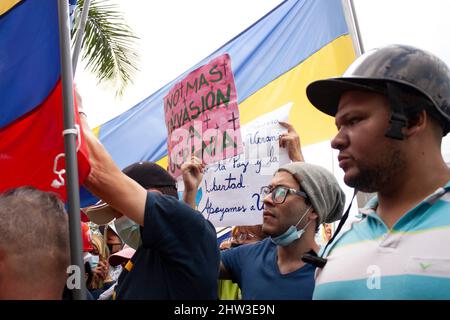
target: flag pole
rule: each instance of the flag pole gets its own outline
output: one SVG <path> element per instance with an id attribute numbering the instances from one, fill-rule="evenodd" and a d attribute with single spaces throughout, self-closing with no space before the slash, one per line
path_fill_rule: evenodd
<path id="1" fill-rule="evenodd" d="M 73 298 L 76 300 L 86 300 L 86 288 L 84 278 L 84 266 L 82 256 L 82 246 L 80 216 L 80 205 L 76 148 L 76 139 L 78 134 L 74 124 L 73 85 L 70 45 L 69 17 L 68 0 L 58 0 L 59 33 L 62 88 L 64 115 L 64 142 L 67 184 L 67 196 L 69 216 L 69 224 L 71 263 L 74 266 L 78 266 L 80 279 L 76 282 L 81 286 L 73 289 Z"/>
<path id="2" fill-rule="evenodd" d="M 76 70 L 80 51 L 87 19 L 91 0 L 85 0 L 83 4 L 82 15 L 81 13 L 80 23 L 76 36 L 76 40 L 72 58 L 73 77 L 75 77 Z"/>
<path id="3" fill-rule="evenodd" d="M 342 4 L 345 16 L 346 21 L 349 28 L 349 32 L 355 49 L 356 56 L 358 57 L 364 53 L 364 49 L 360 31 L 358 22 L 354 7 L 353 0 L 342 0 Z"/>

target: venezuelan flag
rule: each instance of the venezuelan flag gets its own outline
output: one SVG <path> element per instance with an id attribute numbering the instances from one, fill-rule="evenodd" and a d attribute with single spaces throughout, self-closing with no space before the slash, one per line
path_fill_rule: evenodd
<path id="1" fill-rule="evenodd" d="M 66 199 L 66 189 L 55 185 L 54 180 L 62 181 L 55 171 L 63 172 L 65 165 L 64 157 L 55 163 L 58 155 L 64 153 L 62 94 L 60 72 L 59 37 L 57 0 L 2 0 L 0 6 L 0 145 L 0 192 L 19 186 L 30 185 L 46 191 L 58 192 L 62 199 Z M 79 164 L 80 182 L 89 173 L 89 167 L 86 148 L 82 143 L 79 154 Z M 76 122 L 79 123 L 78 112 L 75 112 Z"/>
<path id="2" fill-rule="evenodd" d="M 134 162 L 143 160 L 158 161 L 163 167 L 167 167 L 167 132 L 164 122 L 163 98 L 174 84 L 178 82 L 193 70 L 224 53 L 228 53 L 231 57 L 238 97 L 241 125 L 245 124 L 257 117 L 289 102 L 293 102 L 289 120 L 295 127 L 301 138 L 303 147 L 329 139 L 335 132 L 334 120 L 318 111 L 310 105 L 305 93 L 306 85 L 317 79 L 340 75 L 356 57 L 340 0 L 291 0 L 283 2 L 265 16 L 210 55 L 131 109 L 97 128 L 96 133 L 121 168 Z"/>

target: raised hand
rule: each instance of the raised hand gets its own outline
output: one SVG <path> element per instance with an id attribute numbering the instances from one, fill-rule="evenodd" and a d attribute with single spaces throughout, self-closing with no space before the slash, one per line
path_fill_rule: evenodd
<path id="1" fill-rule="evenodd" d="M 280 147 L 286 148 L 288 152 L 289 158 L 293 161 L 299 161 L 303 162 L 304 158 L 301 149 L 301 145 L 299 136 L 296 131 L 292 125 L 286 122 L 281 122 L 280 120 L 279 124 L 284 127 L 288 129 L 288 132 L 280 135 L 279 143 Z"/>
<path id="2" fill-rule="evenodd" d="M 185 187 L 185 190 L 191 191 L 193 190 L 197 190 L 202 180 L 203 176 L 203 172 L 205 165 L 201 161 L 201 160 L 194 156 L 192 156 L 191 160 L 182 164 L 181 169 L 183 179 Z"/>
<path id="3" fill-rule="evenodd" d="M 194 209 L 195 207 L 195 200 L 197 193 L 198 188 L 202 180 L 203 176 L 203 172 L 205 165 L 201 161 L 201 160 L 194 156 L 192 156 L 191 160 L 182 164 L 181 169 L 185 190 L 184 189 L 183 200 Z"/>

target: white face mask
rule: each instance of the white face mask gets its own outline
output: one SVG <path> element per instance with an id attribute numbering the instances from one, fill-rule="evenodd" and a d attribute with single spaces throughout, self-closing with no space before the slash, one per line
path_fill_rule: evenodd
<path id="1" fill-rule="evenodd" d="M 271 237 L 271 241 L 275 244 L 281 246 L 286 246 L 290 244 L 296 240 L 301 238 L 301 237 L 310 223 L 309 221 L 302 230 L 297 230 L 298 225 L 303 219 L 307 214 L 312 207 L 311 205 L 305 212 L 296 224 L 296 226 L 292 225 L 282 234 L 276 237 Z"/>

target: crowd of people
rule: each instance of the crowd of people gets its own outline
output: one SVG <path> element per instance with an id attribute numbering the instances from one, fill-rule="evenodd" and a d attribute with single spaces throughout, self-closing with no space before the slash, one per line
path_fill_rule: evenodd
<path id="1" fill-rule="evenodd" d="M 89 299 L 215 300 L 220 299 L 274 300 L 347 299 L 450 299 L 450 252 L 442 247 L 450 241 L 450 169 L 442 158 L 441 140 L 450 130 L 450 70 L 440 59 L 424 50 L 404 45 L 392 45 L 365 53 L 350 66 L 342 77 L 319 80 L 308 85 L 306 92 L 309 100 L 319 110 L 335 118 L 337 133 L 330 145 L 339 152 L 338 161 L 344 173 L 344 183 L 356 190 L 376 194 L 359 212 L 359 217 L 343 232 L 339 232 L 349 212 L 344 212 L 345 196 L 334 175 L 325 168 L 305 162 L 298 134 L 289 123 L 280 123 L 289 130 L 279 138 L 280 147 L 285 148 L 292 162 L 282 166 L 275 172 L 269 185 L 260 188 L 264 203 L 262 224 L 255 226 L 235 226 L 229 240 L 218 245 L 215 227 L 197 211 L 195 201 L 205 165 L 195 157 L 181 166 L 184 185 L 183 199 L 179 199 L 176 181 L 166 170 L 152 162 L 137 162 L 121 171 L 82 118 L 85 140 L 90 156 L 91 171 L 83 185 L 102 201 L 98 204 L 83 210 L 91 222 L 82 222 L 84 274 Z M 0 299 L 58 299 L 71 296 L 66 284 L 69 261 L 68 224 L 63 204 L 56 196 L 30 187 L 21 187 L 0 195 Z M 328 243 L 326 247 L 319 246 L 314 239 L 321 225 Z M 332 235 L 331 223 L 340 223 Z"/>

